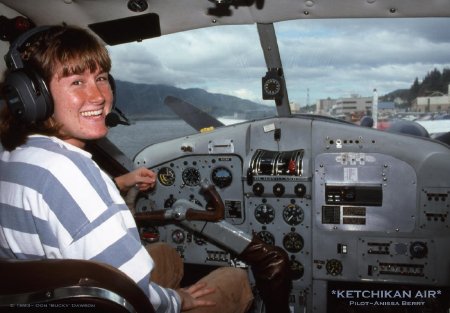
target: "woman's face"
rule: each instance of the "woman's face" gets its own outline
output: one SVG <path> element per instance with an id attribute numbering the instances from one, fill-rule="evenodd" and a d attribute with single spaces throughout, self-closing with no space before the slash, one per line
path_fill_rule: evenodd
<path id="1" fill-rule="evenodd" d="M 108 129 L 105 123 L 105 117 L 111 110 L 113 100 L 113 96 L 108 77 L 108 73 L 103 72 L 99 69 L 92 73 L 88 70 L 80 74 L 75 74 L 65 77 L 55 74 L 50 81 L 50 91 L 53 97 L 54 103 L 54 110 L 53 119 L 62 126 L 60 130 L 60 134 L 63 140 L 78 147 L 83 148 L 87 140 L 98 139 L 106 136 Z M 56 71 L 57 74 L 62 71 Z"/>

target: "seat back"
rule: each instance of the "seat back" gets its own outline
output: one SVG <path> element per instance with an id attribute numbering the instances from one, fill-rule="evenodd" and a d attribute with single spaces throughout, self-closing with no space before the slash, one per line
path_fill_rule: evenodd
<path id="1" fill-rule="evenodd" d="M 82 260 L 10 260 L 0 259 L 0 312 L 29 311 L 29 310 L 42 311 L 46 309 L 70 309 L 70 312 L 97 312 L 126 313 L 130 312 L 143 313 L 153 313 L 154 310 L 147 296 L 132 279 L 117 269 L 109 265 L 97 262 Z"/>

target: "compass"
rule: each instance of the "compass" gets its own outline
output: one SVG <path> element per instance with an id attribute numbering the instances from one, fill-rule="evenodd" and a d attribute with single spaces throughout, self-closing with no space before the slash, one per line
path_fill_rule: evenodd
<path id="1" fill-rule="evenodd" d="M 262 78 L 262 87 L 263 99 L 267 100 L 268 99 L 275 99 L 281 97 L 282 93 L 282 81 L 281 77 L 278 73 L 277 69 L 272 69 L 267 72 L 265 77 Z"/>

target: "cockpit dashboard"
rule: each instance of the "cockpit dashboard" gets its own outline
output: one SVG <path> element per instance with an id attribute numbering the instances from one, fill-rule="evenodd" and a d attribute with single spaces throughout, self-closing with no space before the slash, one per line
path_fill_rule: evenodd
<path id="1" fill-rule="evenodd" d="M 206 209 L 206 203 L 200 193 L 200 182 L 206 179 L 215 186 L 225 205 L 225 221 L 248 234 L 255 234 L 267 243 L 282 247 L 289 255 L 293 287 L 290 302 L 292 312 L 332 312 L 338 306 L 343 310 L 360 308 L 351 298 L 339 296 L 341 290 L 394 290 L 399 286 L 417 291 L 423 286 L 447 296 L 435 300 L 448 309 L 448 289 L 450 285 L 450 219 L 450 150 L 447 146 L 432 140 L 411 136 L 389 133 L 317 117 L 287 117 L 266 119 L 234 125 L 149 146 L 135 157 L 135 165 L 151 168 L 158 174 L 157 188 L 151 193 L 139 195 L 135 206 L 138 212 L 169 209 L 177 199 L 187 199 Z M 151 241 L 164 241 L 173 246 L 183 258 L 185 263 L 215 266 L 245 266 L 229 249 L 215 244 L 203 236 L 174 223 L 141 229 L 143 237 Z"/>

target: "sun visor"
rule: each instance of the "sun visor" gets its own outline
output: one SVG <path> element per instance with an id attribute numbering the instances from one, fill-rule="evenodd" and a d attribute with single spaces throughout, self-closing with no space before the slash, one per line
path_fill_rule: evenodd
<path id="1" fill-rule="evenodd" d="M 96 33 L 107 45 L 114 45 L 137 41 L 141 41 L 145 39 L 161 36 L 161 31 L 159 17 L 156 13 L 149 13 L 147 14 L 107 21 L 88 25 L 90 29 Z"/>

